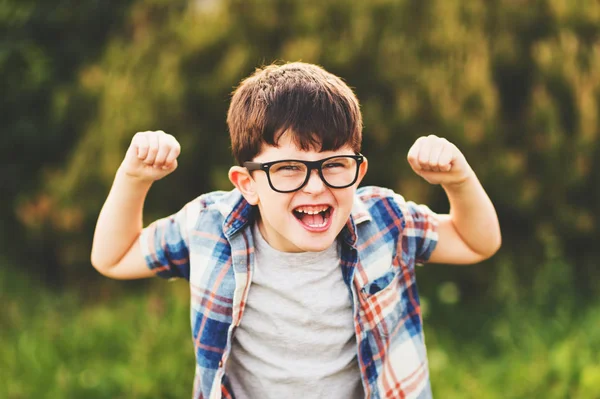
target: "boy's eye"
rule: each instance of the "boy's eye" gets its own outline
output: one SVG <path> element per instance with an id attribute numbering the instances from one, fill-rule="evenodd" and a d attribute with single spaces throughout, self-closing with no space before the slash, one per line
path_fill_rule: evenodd
<path id="1" fill-rule="evenodd" d="M 353 159 L 347 158 L 336 158 L 338 159 L 333 159 L 328 161 L 324 164 L 323 165 L 323 169 L 328 169 L 345 168 L 349 167 L 352 160 Z"/>
<path id="2" fill-rule="evenodd" d="M 328 163 L 323 166 L 325 168 L 336 168 L 343 167 L 345 166 L 341 163 Z"/>
<path id="3" fill-rule="evenodd" d="M 298 172 L 304 172 L 306 168 L 304 164 L 298 163 L 282 163 L 280 164 L 276 164 L 272 166 L 271 171 L 271 172 L 276 173 L 281 172 L 285 173 Z"/>

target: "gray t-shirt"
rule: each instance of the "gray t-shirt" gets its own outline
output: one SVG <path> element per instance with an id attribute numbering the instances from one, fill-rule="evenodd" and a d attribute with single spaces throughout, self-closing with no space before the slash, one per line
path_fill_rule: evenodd
<path id="1" fill-rule="evenodd" d="M 348 289 L 342 279 L 338 244 L 334 243 L 330 248 L 322 252 L 286 253 L 275 250 L 265 241 L 255 225 L 253 232 L 256 244 L 254 274 L 242 320 L 233 337 L 232 348 L 226 369 L 236 398 L 286 398 L 290 399 L 333 398 L 356 399 L 365 397 L 358 365 L 352 306 Z"/>

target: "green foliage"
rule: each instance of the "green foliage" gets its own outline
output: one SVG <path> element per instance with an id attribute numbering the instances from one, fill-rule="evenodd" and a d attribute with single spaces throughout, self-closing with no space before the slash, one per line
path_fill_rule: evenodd
<path id="1" fill-rule="evenodd" d="M 64 166 L 82 133 L 95 114 L 96 99 L 88 95 L 78 81 L 80 70 L 96 61 L 102 53 L 111 33 L 116 33 L 130 1 L 122 1 L 115 5 L 100 1 L 82 1 L 64 0 L 57 2 L 44 2 L 29 0 L 8 0 L 0 3 L 0 93 L 0 121 L 1 125 L 0 166 L 0 218 L 4 227 L 0 231 L 0 252 L 15 255 L 27 254 L 27 259 L 40 261 L 24 264 L 38 272 L 47 272 L 49 278 L 56 277 L 60 261 L 53 237 L 57 229 L 57 220 L 63 216 L 54 214 L 48 206 L 52 201 L 45 184 L 51 174 Z"/>
<path id="2" fill-rule="evenodd" d="M 404 157 L 417 136 L 435 134 L 449 138 L 463 150 L 498 208 L 505 243 L 499 254 L 480 268 L 463 271 L 443 267 L 421 278 L 432 283 L 451 279 L 467 300 L 477 300 L 488 291 L 493 302 L 546 298 L 556 291 L 575 290 L 580 296 L 600 293 L 599 246 L 594 243 L 600 235 L 600 52 L 600 6 L 597 1 L 535 0 L 527 5 L 507 0 L 461 2 L 456 0 L 398 1 L 201 0 L 193 1 L 134 0 L 109 6 L 97 1 L 61 2 L 57 7 L 31 1 L 2 3 L 0 19 L 7 34 L 0 51 L 0 63 L 6 95 L 3 101 L 3 155 L 1 217 L 8 227 L 0 238 L 5 247 L 28 255 L 15 258 L 43 271 L 46 279 L 69 276 L 74 281 L 90 272 L 89 249 L 95 220 L 130 139 L 136 131 L 162 129 L 174 134 L 183 143 L 179 170 L 153 187 L 146 206 L 147 222 L 175 211 L 191 198 L 210 190 L 231 188 L 225 174 L 232 162 L 225 122 L 229 96 L 234 87 L 257 66 L 277 60 L 301 60 L 320 64 L 342 77 L 357 91 L 365 118 L 364 152 L 371 161 L 365 184 L 385 185 L 442 213 L 449 208 L 441 188 L 429 186 L 412 173 Z"/>

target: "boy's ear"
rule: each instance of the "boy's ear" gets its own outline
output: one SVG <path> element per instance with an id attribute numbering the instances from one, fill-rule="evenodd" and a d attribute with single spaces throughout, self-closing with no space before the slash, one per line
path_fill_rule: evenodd
<path id="1" fill-rule="evenodd" d="M 228 175 L 231 182 L 241 193 L 249 204 L 254 205 L 258 205 L 258 196 L 255 190 L 254 185 L 255 183 L 250 173 L 246 168 L 239 166 L 234 166 L 230 168 Z"/>
<path id="2" fill-rule="evenodd" d="M 368 162 L 367 158 L 363 156 L 363 161 L 359 167 L 359 172 L 357 180 L 357 185 L 361 183 L 362 180 L 366 174 L 368 169 Z"/>

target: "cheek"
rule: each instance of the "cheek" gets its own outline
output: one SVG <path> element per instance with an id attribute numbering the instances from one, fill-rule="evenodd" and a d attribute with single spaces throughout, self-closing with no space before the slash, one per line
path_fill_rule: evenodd
<path id="1" fill-rule="evenodd" d="M 271 192 L 261 192 L 259 195 L 259 205 L 260 211 L 264 218 L 270 221 L 271 224 L 286 223 L 285 219 L 289 213 L 288 210 L 289 200 L 284 196 L 269 190 Z"/>
<path id="2" fill-rule="evenodd" d="M 336 195 L 336 200 L 340 211 L 345 214 L 345 212 L 349 214 L 352 208 L 354 199 L 354 195 L 355 191 L 354 190 L 350 190 L 346 192 L 341 192 Z"/>

